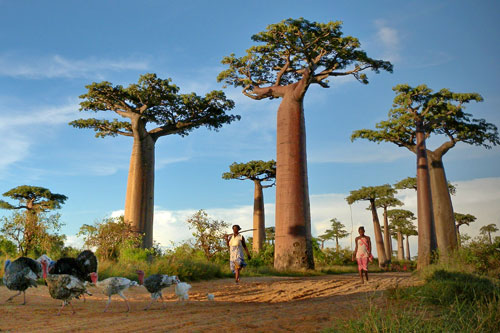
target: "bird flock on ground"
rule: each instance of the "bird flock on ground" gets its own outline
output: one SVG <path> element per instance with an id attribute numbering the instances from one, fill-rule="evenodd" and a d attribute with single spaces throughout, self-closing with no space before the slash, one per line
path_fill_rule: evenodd
<path id="1" fill-rule="evenodd" d="M 62 301 L 62 305 L 57 314 L 58 316 L 66 305 L 70 305 L 72 313 L 76 313 L 70 301 L 82 297 L 85 303 L 85 295 L 92 295 L 87 289 L 87 285 L 94 285 L 109 297 L 104 310 L 106 312 L 111 302 L 112 295 L 119 295 L 126 304 L 128 313 L 130 309 L 129 303 L 123 292 L 131 287 L 142 285 L 151 295 L 151 301 L 144 310 L 148 310 L 155 301 L 160 300 L 164 308 L 162 290 L 175 284 L 175 294 L 181 302 L 189 299 L 188 293 L 191 285 L 180 281 L 177 276 L 171 276 L 160 274 L 155 274 L 145 277 L 144 271 L 137 269 L 139 283 L 123 277 L 112 277 L 99 281 L 97 272 L 98 262 L 94 253 L 86 249 L 75 258 L 65 257 L 55 261 L 44 255 L 35 260 L 27 257 L 21 257 L 13 261 L 7 260 L 4 267 L 3 283 L 10 290 L 19 292 L 8 298 L 7 303 L 15 297 L 23 294 L 23 305 L 26 304 L 26 290 L 30 287 L 37 287 L 37 280 L 43 278 L 47 286 L 51 297 Z M 207 298 L 213 301 L 213 295 L 209 294 Z"/>

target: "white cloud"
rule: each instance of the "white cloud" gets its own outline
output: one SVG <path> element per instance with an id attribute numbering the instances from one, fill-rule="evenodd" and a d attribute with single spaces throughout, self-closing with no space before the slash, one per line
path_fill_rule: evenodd
<path id="1" fill-rule="evenodd" d="M 500 226 L 499 220 L 500 212 L 500 177 L 495 178 L 484 178 L 467 181 L 452 182 L 457 185 L 457 195 L 452 197 L 455 212 L 469 213 L 477 217 L 477 221 L 469 226 L 463 226 L 462 232 L 472 236 L 478 236 L 480 227 L 492 223 L 496 223 Z M 312 234 L 316 237 L 329 228 L 330 219 L 336 218 L 344 224 L 348 232 L 353 232 L 353 238 L 357 236 L 357 230 L 359 226 L 364 226 L 368 235 L 374 239 L 374 233 L 371 212 L 367 210 L 368 202 L 356 202 L 350 208 L 345 199 L 348 193 L 329 193 L 331 194 L 310 195 Z M 185 221 L 198 210 L 197 209 L 177 210 L 165 210 L 155 206 L 154 231 L 154 239 L 164 246 L 190 239 L 192 235 Z M 231 224 L 238 224 L 244 229 L 252 229 L 253 219 L 253 206 L 247 205 L 228 208 L 209 208 L 205 209 L 210 218 L 223 220 Z M 412 190 L 403 190 L 398 193 L 397 197 L 404 202 L 403 208 L 416 213 L 416 192 Z M 274 226 L 275 206 L 272 202 L 265 205 L 266 219 L 266 226 Z M 417 237 L 411 237 L 410 242 L 410 249 L 412 256 L 417 255 Z M 351 247 L 351 236 L 338 241 L 342 247 Z M 123 210 L 113 212 L 111 216 L 119 216 L 123 214 Z M 379 214 L 380 224 L 384 223 L 381 209 Z M 332 247 L 334 242 L 330 241 L 325 244 Z"/>
<path id="2" fill-rule="evenodd" d="M 34 143 L 39 142 L 38 132 L 42 129 L 47 131 L 47 126 L 53 126 L 68 122 L 74 118 L 75 111 L 78 110 L 78 106 L 75 102 L 71 101 L 67 103 L 59 106 L 39 107 L 35 109 L 27 110 L 13 110 L 9 107 L 3 106 L 0 107 L 0 131 L 2 135 L 0 138 L 0 171 L 4 171 L 9 166 L 24 159 L 29 156 L 31 147 Z M 8 116 L 4 110 L 9 110 Z"/>
<path id="3" fill-rule="evenodd" d="M 376 20 L 375 23 L 377 30 L 376 36 L 377 40 L 382 46 L 384 50 L 384 59 L 385 59 L 393 63 L 398 62 L 401 58 L 399 52 L 400 47 L 400 43 L 399 32 L 395 29 L 389 26 L 385 20 Z"/>
<path id="4" fill-rule="evenodd" d="M 102 78 L 102 72 L 118 72 L 128 70 L 145 70 L 149 68 L 149 64 L 147 60 L 124 59 L 100 59 L 96 58 L 78 59 L 69 59 L 59 55 L 44 56 L 33 58 L 22 57 L 18 55 L 4 54 L 0 56 L 0 75 L 5 76 L 27 78 L 31 79 L 60 78 Z"/>

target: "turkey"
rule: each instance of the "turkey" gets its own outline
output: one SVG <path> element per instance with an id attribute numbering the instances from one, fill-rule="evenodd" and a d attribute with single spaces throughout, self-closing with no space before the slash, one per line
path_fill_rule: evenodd
<path id="1" fill-rule="evenodd" d="M 191 287 L 192 286 L 187 283 L 183 282 L 178 282 L 175 287 L 175 293 L 180 301 L 188 300 L 189 299 L 189 295 L 188 292 Z"/>
<path id="2" fill-rule="evenodd" d="M 51 261 L 48 269 L 49 273 L 53 275 L 64 274 L 70 275 L 75 277 L 79 279 L 82 283 L 87 282 L 92 282 L 90 277 L 90 273 L 97 272 L 98 266 L 97 258 L 93 252 L 89 250 L 85 250 L 78 255 L 77 258 L 65 257 L 61 258 L 55 262 Z M 83 296 L 84 300 L 85 302 L 85 296 Z M 90 293 L 87 294 L 91 295 Z"/>
<path id="3" fill-rule="evenodd" d="M 42 277 L 42 267 L 40 262 L 27 257 L 21 257 L 12 262 L 8 259 L 5 263 L 4 268 L 3 284 L 10 290 L 18 291 L 18 293 L 8 298 L 7 302 L 11 301 L 14 297 L 19 296 L 22 292 L 24 299 L 22 305 L 26 305 L 26 298 L 25 291 L 30 287 L 37 287 L 37 280 Z"/>
<path id="4" fill-rule="evenodd" d="M 46 261 L 42 261 L 43 276 L 46 280 L 49 291 L 52 298 L 62 300 L 63 302 L 61 307 L 57 315 L 60 315 L 63 308 L 68 304 L 71 306 L 73 315 L 75 311 L 70 301 L 74 298 L 78 298 L 83 295 L 87 294 L 91 295 L 86 289 L 83 281 L 76 277 L 72 275 L 66 274 L 48 274 L 48 265 Z"/>
<path id="5" fill-rule="evenodd" d="M 165 304 L 163 303 L 162 290 L 163 289 L 180 282 L 177 276 L 171 276 L 159 274 L 155 274 L 151 275 L 144 279 L 144 273 L 141 269 L 137 271 L 140 286 L 141 285 L 145 285 L 144 286 L 151 294 L 151 301 L 148 305 L 144 310 L 148 310 L 152 303 L 159 298 L 161 299 L 163 307 L 165 308 Z"/>
<path id="6" fill-rule="evenodd" d="M 111 296 L 116 294 L 120 296 L 125 302 L 127 306 L 127 312 L 131 311 L 130 310 L 130 306 L 127 299 L 122 292 L 133 286 L 138 286 L 138 283 L 122 277 L 111 277 L 101 281 L 98 281 L 98 274 L 94 272 L 90 274 L 92 281 L 96 287 L 100 288 L 104 294 L 108 296 L 108 300 L 104 312 L 106 312 L 111 301 Z"/>

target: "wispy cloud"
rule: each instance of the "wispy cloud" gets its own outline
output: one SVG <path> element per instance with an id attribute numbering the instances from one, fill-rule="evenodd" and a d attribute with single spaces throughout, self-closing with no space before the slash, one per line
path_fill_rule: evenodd
<path id="1" fill-rule="evenodd" d="M 97 78 L 102 79 L 102 72 L 117 72 L 129 70 L 139 70 L 143 71 L 149 68 L 149 63 L 147 60 L 127 59 L 101 59 L 97 58 L 77 59 L 71 59 L 58 55 L 43 56 L 34 58 L 23 57 L 18 55 L 4 54 L 0 56 L 0 76 L 5 76 L 21 78 L 36 79 L 69 78 Z"/>
<path id="2" fill-rule="evenodd" d="M 389 26 L 389 24 L 384 20 L 379 19 L 374 22 L 377 28 L 376 38 L 379 43 L 383 46 L 384 51 L 384 59 L 385 59 L 394 63 L 400 61 L 401 58 L 399 53 L 400 47 L 400 43 L 399 32 L 394 28 Z"/>
<path id="3" fill-rule="evenodd" d="M 48 126 L 53 126 L 67 122 L 74 118 L 74 114 L 78 107 L 76 102 L 70 101 L 66 104 L 56 106 L 38 107 L 34 109 L 24 110 L 14 110 L 10 107 L 0 106 L 0 131 L 2 135 L 0 138 L 0 171 L 4 171 L 8 166 L 20 161 L 29 156 L 30 152 L 30 147 L 40 139 L 37 136 L 38 132 L 42 127 L 46 130 Z M 9 115 L 5 114 L 2 110 L 9 110 Z"/>

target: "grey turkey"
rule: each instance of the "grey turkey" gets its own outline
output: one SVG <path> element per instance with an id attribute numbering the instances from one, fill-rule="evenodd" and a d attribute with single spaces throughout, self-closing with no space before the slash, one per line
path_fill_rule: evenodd
<path id="1" fill-rule="evenodd" d="M 96 257 L 94 253 L 89 250 L 85 250 L 80 253 L 76 258 L 66 257 L 61 258 L 56 261 L 51 261 L 48 268 L 48 272 L 53 275 L 64 274 L 70 275 L 76 277 L 82 282 L 92 282 L 90 275 L 90 273 L 97 272 L 98 266 L 98 262 Z M 85 299 L 85 295 L 83 298 Z"/>
<path id="2" fill-rule="evenodd" d="M 108 300 L 104 312 L 106 312 L 110 304 L 112 295 L 119 295 L 125 302 L 127 306 L 127 312 L 131 311 L 130 310 L 130 306 L 127 299 L 122 292 L 133 286 L 138 286 L 138 283 L 122 277 L 111 277 L 101 281 L 98 281 L 98 273 L 91 273 L 91 278 L 94 285 L 102 290 L 103 293 L 108 296 Z"/>
<path id="3" fill-rule="evenodd" d="M 84 282 L 72 275 L 66 274 L 52 274 L 48 273 L 48 265 L 46 261 L 42 261 L 43 277 L 45 278 L 51 297 L 63 301 L 62 305 L 57 315 L 60 315 L 63 308 L 68 304 L 71 306 L 73 314 L 76 312 L 71 304 L 71 300 L 74 298 L 78 299 L 81 296 L 85 294 L 90 294 L 86 289 Z"/>
<path id="4" fill-rule="evenodd" d="M 166 307 L 163 301 L 162 292 L 163 289 L 169 287 L 173 284 L 179 283 L 181 281 L 175 276 L 171 276 L 159 274 L 153 274 L 144 279 L 145 273 L 141 270 L 137 270 L 138 277 L 140 285 L 144 285 L 147 291 L 151 293 L 151 301 L 148 305 L 144 310 L 148 310 L 154 301 L 160 299 L 164 308 Z"/>
<path id="5" fill-rule="evenodd" d="M 20 257 L 12 262 L 8 259 L 5 263 L 4 268 L 3 284 L 10 290 L 18 291 L 18 293 L 8 298 L 7 302 L 12 300 L 14 297 L 19 296 L 22 292 L 24 299 L 22 305 L 26 304 L 26 296 L 25 291 L 30 287 L 37 287 L 37 280 L 42 277 L 42 267 L 39 261 L 26 257 Z"/>

